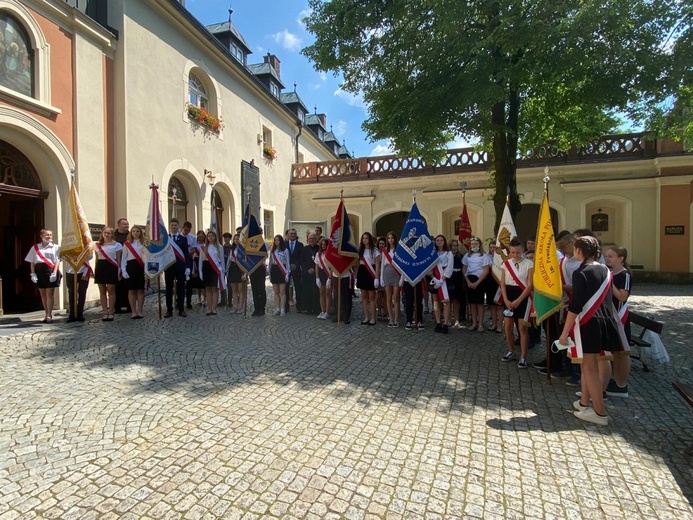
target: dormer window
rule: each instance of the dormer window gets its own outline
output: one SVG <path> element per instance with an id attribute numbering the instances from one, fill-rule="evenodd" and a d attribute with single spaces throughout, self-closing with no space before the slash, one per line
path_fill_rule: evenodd
<path id="1" fill-rule="evenodd" d="M 230 51 L 234 58 L 235 58 L 241 63 L 245 65 L 246 63 L 246 58 L 244 53 L 239 46 L 238 46 L 234 43 L 230 43 Z"/>
<path id="2" fill-rule="evenodd" d="M 297 113 L 299 120 L 303 123 L 305 123 L 305 112 L 301 109 L 299 107 L 298 111 L 298 115 Z"/>
<path id="3" fill-rule="evenodd" d="M 190 72 L 189 77 L 189 103 L 200 108 L 209 109 L 209 99 L 204 85 L 197 76 Z"/>
<path id="4" fill-rule="evenodd" d="M 318 136 L 320 140 L 324 140 L 324 132 L 323 130 L 319 128 L 318 131 Z"/>
<path id="5" fill-rule="evenodd" d="M 270 90 L 272 94 L 273 95 L 278 98 L 280 97 L 280 90 L 277 84 L 273 82 L 270 82 Z"/>

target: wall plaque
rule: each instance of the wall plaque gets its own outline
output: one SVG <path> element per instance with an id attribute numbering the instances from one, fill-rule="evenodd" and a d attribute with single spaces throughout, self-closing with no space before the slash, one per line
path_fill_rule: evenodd
<path id="1" fill-rule="evenodd" d="M 685 233 L 685 226 L 681 225 L 679 226 L 665 226 L 665 235 L 684 235 Z"/>

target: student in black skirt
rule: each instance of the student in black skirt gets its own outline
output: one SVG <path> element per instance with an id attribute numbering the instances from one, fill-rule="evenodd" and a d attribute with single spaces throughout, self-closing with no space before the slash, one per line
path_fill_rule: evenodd
<path id="1" fill-rule="evenodd" d="M 380 285 L 380 252 L 371 233 L 365 231 L 361 237 L 359 248 L 359 261 L 356 279 L 356 286 L 360 289 L 362 301 L 363 316 L 362 325 L 376 325 L 377 321 L 376 310 L 376 291 Z"/>
<path id="2" fill-rule="evenodd" d="M 470 251 L 463 258 L 463 271 L 467 289 L 467 301 L 470 308 L 472 324 L 468 327 L 468 330 L 482 332 L 485 330 L 483 325 L 484 317 L 484 280 L 490 275 L 491 263 L 488 257 L 483 250 L 481 240 L 475 236 L 470 239 Z"/>
<path id="3" fill-rule="evenodd" d="M 189 250 L 192 266 L 190 278 L 186 283 L 186 305 L 188 309 L 192 309 L 192 300 L 193 290 L 197 288 L 198 300 L 198 306 L 207 307 L 207 302 L 203 301 L 203 289 L 205 288 L 203 280 L 200 277 L 200 273 L 199 269 L 200 265 L 200 252 L 206 240 L 206 232 L 199 230 L 194 241 L 189 238 Z"/>
<path id="4" fill-rule="evenodd" d="M 236 250 L 238 246 L 240 238 L 240 234 L 235 234 L 232 239 L 232 243 L 228 258 L 226 270 L 227 270 L 227 281 L 228 285 L 227 292 L 230 296 L 230 304 L 232 311 L 238 314 L 243 314 L 245 311 L 247 292 L 247 277 L 238 264 L 236 256 Z"/>
<path id="5" fill-rule="evenodd" d="M 325 258 L 326 251 L 328 246 L 328 239 L 324 237 L 319 240 L 319 250 L 316 256 L 315 261 L 316 267 L 315 271 L 316 277 L 316 284 L 319 290 L 320 312 L 317 317 L 319 319 L 328 319 L 331 300 L 331 286 L 332 272 Z"/>
<path id="6" fill-rule="evenodd" d="M 286 294 L 286 286 L 290 277 L 290 267 L 288 250 L 286 250 L 284 238 L 280 235 L 276 235 L 269 255 L 270 277 L 274 292 L 275 304 L 275 310 L 274 315 L 281 316 L 285 316 Z"/>
<path id="7" fill-rule="evenodd" d="M 453 328 L 458 329 L 461 327 L 460 322 L 460 317 L 464 322 L 466 315 L 466 289 L 464 285 L 463 265 L 462 262 L 463 254 L 460 248 L 460 243 L 458 239 L 451 239 L 449 242 L 449 247 L 453 257 L 453 269 L 452 274 L 448 282 L 448 289 L 450 297 L 451 307 L 451 321 L 453 321 Z"/>
<path id="8" fill-rule="evenodd" d="M 54 302 L 54 295 L 55 289 L 60 283 L 59 264 L 60 246 L 52 242 L 53 234 L 51 230 L 43 229 L 40 231 L 41 242 L 32 247 L 26 256 L 24 260 L 30 263 L 31 281 L 38 286 L 45 313 L 45 318 L 41 321 L 44 323 L 53 323 L 52 313 Z"/>
<path id="9" fill-rule="evenodd" d="M 131 310 L 131 319 L 142 319 L 145 290 L 145 280 L 143 251 L 144 247 L 143 242 L 143 230 L 139 225 L 132 226 L 124 243 L 121 258 L 121 266 L 122 278 L 126 280 L 128 292 L 128 299 Z"/>
<path id="10" fill-rule="evenodd" d="M 220 289 L 226 288 L 225 279 L 226 277 L 223 252 L 223 248 L 219 242 L 215 231 L 209 230 L 206 235 L 205 245 L 200 249 L 199 268 L 200 278 L 203 282 L 205 287 L 205 298 L 208 305 L 208 309 L 207 316 L 216 316 Z"/>
<path id="11" fill-rule="evenodd" d="M 568 336 L 572 333 L 576 345 L 575 350 L 576 356 L 571 356 L 574 363 L 581 363 L 581 398 L 573 403 L 575 410 L 574 414 L 578 419 L 600 425 L 609 425 L 603 398 L 604 385 L 600 375 L 600 363 L 606 362 L 613 354 L 616 380 L 619 385 L 625 385 L 630 359 L 624 331 L 613 303 L 613 291 L 610 272 L 607 267 L 598 263 L 601 253 L 598 239 L 588 236 L 583 236 L 574 241 L 574 257 L 582 263 L 574 272 L 572 278 L 573 295 L 568 307 L 568 313 L 563 331 L 558 341 L 562 345 L 568 345 Z"/>
<path id="12" fill-rule="evenodd" d="M 500 285 L 503 301 L 506 308 L 504 321 L 506 341 L 508 346 L 508 351 L 501 360 L 508 362 L 515 359 L 515 350 L 513 330 L 517 326 L 520 337 L 521 354 L 518 364 L 518 368 L 523 369 L 527 368 L 526 358 L 527 354 L 529 339 L 527 328 L 530 316 L 529 310 L 530 300 L 533 289 L 533 262 L 523 257 L 524 247 L 518 239 L 512 239 L 509 245 L 509 252 L 510 258 L 503 264 Z"/>
<path id="13" fill-rule="evenodd" d="M 488 307 L 491 319 L 491 325 L 490 330 L 501 334 L 504 330 L 504 323 L 503 308 L 496 300 L 499 290 L 499 286 L 498 282 L 494 277 L 492 272 L 490 272 L 485 281 L 484 286 L 487 307 Z M 492 266 L 493 260 L 497 246 L 494 239 L 488 246 L 489 249 L 488 256 Z"/>
<path id="14" fill-rule="evenodd" d="M 102 231 L 101 237 L 95 246 L 96 258 L 97 258 L 95 270 L 95 282 L 99 288 L 100 298 L 103 314 L 102 321 L 113 321 L 115 310 L 115 291 L 116 285 L 120 276 L 120 269 L 122 250 L 123 246 L 113 239 L 113 227 L 105 227 Z"/>

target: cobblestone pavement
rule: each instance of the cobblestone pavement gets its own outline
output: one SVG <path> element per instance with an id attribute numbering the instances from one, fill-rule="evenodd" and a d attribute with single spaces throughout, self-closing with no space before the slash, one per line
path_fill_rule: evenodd
<path id="1" fill-rule="evenodd" d="M 682 453 L 693 439 L 691 411 L 671 388 L 673 378 L 691 382 L 691 344 L 686 334 L 693 325 L 692 287 L 640 286 L 633 307 L 666 323 L 663 336 L 673 363 L 645 374 L 636 362 L 630 383 L 631 398 L 608 400 L 611 424 L 603 429 L 579 422 L 569 413 L 575 392 L 560 380 L 551 385 L 535 371 L 499 362 L 504 349 L 501 334 L 452 330 L 449 335 L 393 329 L 361 326 L 357 315 L 350 325 L 339 325 L 296 314 L 245 319 L 222 310 L 215 318 L 194 310 L 188 318 L 155 319 L 153 298 L 148 301 L 149 318 L 133 322 L 124 316 L 103 324 L 95 313 L 87 323 L 31 327 L 0 339 L 0 518 L 246 518 L 672 518 L 693 518 L 693 472 L 690 458 Z M 535 348 L 530 352 L 535 361 L 542 354 Z"/>

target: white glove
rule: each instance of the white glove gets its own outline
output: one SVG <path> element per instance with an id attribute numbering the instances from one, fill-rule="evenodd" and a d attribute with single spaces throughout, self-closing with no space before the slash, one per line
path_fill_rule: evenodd
<path id="1" fill-rule="evenodd" d="M 30 277 L 32 282 L 35 284 L 38 282 L 38 278 L 36 273 L 31 273 L 31 275 Z"/>
<path id="2" fill-rule="evenodd" d="M 189 281 L 190 279 L 190 272 L 191 274 L 190 268 L 186 268 L 185 271 L 185 275 L 186 281 Z"/>
<path id="3" fill-rule="evenodd" d="M 247 274 L 243 273 L 242 276 L 242 281 L 246 281 L 247 279 Z"/>
<path id="4" fill-rule="evenodd" d="M 126 269 L 122 269 L 122 278 L 127 280 L 128 279 L 130 278 L 128 273 Z"/>
<path id="5" fill-rule="evenodd" d="M 374 282 L 374 288 L 377 289 L 380 287 L 380 281 L 379 279 L 375 279 Z"/>
<path id="6" fill-rule="evenodd" d="M 287 283 L 288 283 L 290 278 L 290 274 L 288 272 L 285 277 L 286 284 Z"/>
<path id="7" fill-rule="evenodd" d="M 402 287 L 404 282 L 404 278 L 402 277 L 401 276 L 398 283 L 399 287 Z"/>
<path id="8" fill-rule="evenodd" d="M 319 278 L 316 278 L 316 285 L 319 289 L 322 285 L 321 282 Z"/>
<path id="9" fill-rule="evenodd" d="M 328 289 L 331 288 L 332 282 L 331 284 L 331 279 L 328 279 L 326 283 L 326 286 Z"/>
<path id="10" fill-rule="evenodd" d="M 49 281 L 52 283 L 56 282 L 57 278 L 57 274 L 53 273 L 52 272 L 49 278 Z"/>

